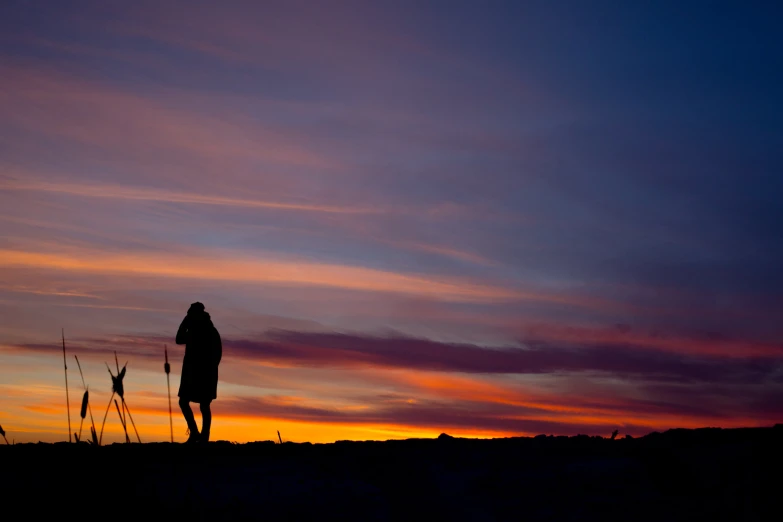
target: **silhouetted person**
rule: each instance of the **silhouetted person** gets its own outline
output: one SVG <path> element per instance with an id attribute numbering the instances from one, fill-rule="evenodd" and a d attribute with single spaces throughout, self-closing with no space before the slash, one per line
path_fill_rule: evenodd
<path id="1" fill-rule="evenodd" d="M 222 356 L 222 345 L 220 337 L 202 303 L 196 302 L 191 305 L 177 332 L 176 343 L 186 345 L 181 375 L 181 380 L 178 396 L 180 397 L 179 404 L 188 426 L 189 432 L 188 443 L 209 441 L 211 422 L 210 402 L 216 398 L 218 375 L 218 366 Z M 202 429 L 200 434 L 189 402 L 198 403 L 202 414 Z"/>

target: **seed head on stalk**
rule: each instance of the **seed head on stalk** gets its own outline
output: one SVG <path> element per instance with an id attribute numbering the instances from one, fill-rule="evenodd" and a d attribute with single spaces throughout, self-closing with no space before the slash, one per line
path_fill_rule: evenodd
<path id="1" fill-rule="evenodd" d="M 76 437 L 76 441 L 79 442 L 81 441 L 81 436 L 84 420 L 86 416 L 89 400 L 89 391 L 85 390 L 81 406 L 80 415 L 81 419 L 80 423 L 80 427 L 78 435 Z"/>
<path id="2" fill-rule="evenodd" d="M 87 409 L 89 400 L 89 391 L 85 390 L 83 397 L 80 413 L 80 418 L 85 419 L 87 413 Z"/>
<path id="3" fill-rule="evenodd" d="M 118 395 L 122 398 L 124 398 L 124 388 L 123 381 L 126 371 L 127 361 L 120 371 L 118 367 L 118 372 L 117 376 L 113 375 L 107 363 L 107 368 L 111 376 L 112 382 L 112 391 Z"/>
<path id="4" fill-rule="evenodd" d="M 6 434 L 1 425 L 0 427 L 0 435 L 2 435 L 7 445 L 9 445 L 9 443 L 6 437 Z"/>

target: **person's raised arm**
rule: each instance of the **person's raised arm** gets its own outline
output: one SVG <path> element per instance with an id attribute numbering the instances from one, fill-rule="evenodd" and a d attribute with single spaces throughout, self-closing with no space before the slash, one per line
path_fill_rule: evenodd
<path id="1" fill-rule="evenodd" d="M 188 316 L 186 316 L 181 323 L 178 329 L 176 336 L 176 344 L 181 345 L 187 343 L 187 328 Z"/>

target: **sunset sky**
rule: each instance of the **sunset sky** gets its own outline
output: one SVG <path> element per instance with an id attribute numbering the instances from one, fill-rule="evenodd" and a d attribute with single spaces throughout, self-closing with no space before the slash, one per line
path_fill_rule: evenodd
<path id="1" fill-rule="evenodd" d="M 783 14 L 775 2 L 754 2 L 320 1 L 4 1 L 0 9 L 0 424 L 15 442 L 67 440 L 61 328 L 67 342 L 72 430 L 78 430 L 82 384 L 73 355 L 79 355 L 99 425 L 112 390 L 105 362 L 127 362 L 126 398 L 143 441 L 169 440 L 163 348 L 171 355 L 175 439 L 184 442 L 186 425 L 175 403 L 184 347 L 173 344 L 177 328 L 191 302 L 203 301 L 225 344 L 211 438 L 238 441 L 282 439 L 317 442 L 438 436 L 440 432 L 469 437 L 551 434 L 643 434 L 675 427 L 767 426 L 783 421 Z M 124 440 L 115 411 L 106 421 L 105 443 Z"/>

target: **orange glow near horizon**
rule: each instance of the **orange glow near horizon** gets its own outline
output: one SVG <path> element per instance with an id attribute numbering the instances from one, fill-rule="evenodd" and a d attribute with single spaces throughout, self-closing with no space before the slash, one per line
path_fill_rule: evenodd
<path id="1" fill-rule="evenodd" d="M 284 441 L 322 443 L 328 443 L 340 440 L 382 440 L 416 438 L 434 438 L 446 430 L 450 435 L 474 438 L 520 436 L 521 434 L 501 430 L 475 429 L 454 426 L 428 427 L 400 424 L 357 422 L 353 423 L 300 421 L 285 418 L 250 415 L 222 414 L 219 400 L 213 403 L 213 417 L 212 440 L 226 440 L 239 443 L 277 439 L 276 431 L 280 431 Z M 64 401 L 23 407 L 36 415 L 9 415 L 7 411 L 0 411 L 5 420 L 5 428 L 17 443 L 44 441 L 50 442 L 66 440 Z M 167 407 L 152 408 L 134 405 L 131 412 L 143 442 L 167 441 L 171 438 Z M 106 420 L 103 438 L 104 443 L 124 442 L 124 434 L 113 405 Z M 173 406 L 174 438 L 176 442 L 183 442 L 186 437 L 184 423 L 175 398 Z M 71 416 L 72 429 L 79 430 L 78 403 L 72 401 Z M 105 404 L 92 411 L 96 421 L 96 430 L 100 432 L 100 422 L 103 417 Z M 83 427 L 83 438 L 89 437 L 89 414 Z M 197 405 L 193 404 L 193 410 L 199 425 L 201 421 Z M 135 443 L 135 436 L 128 422 L 129 435 Z"/>
<path id="2" fill-rule="evenodd" d="M 228 414 L 221 413 L 219 400 L 213 404 L 212 440 L 225 440 L 242 443 L 263 440 L 277 440 L 276 432 L 280 430 L 283 440 L 297 442 L 328 443 L 340 440 L 382 440 L 416 438 L 433 438 L 444 432 L 454 436 L 472 438 L 483 438 L 533 436 L 539 433 L 445 425 L 433 427 L 389 423 L 312 421 L 292 420 L 284 417 Z M 663 416 L 635 417 L 625 411 L 612 415 L 591 416 L 575 415 L 550 417 L 545 415 L 521 416 L 521 420 L 537 419 L 578 424 L 586 427 L 595 426 L 598 430 L 587 428 L 579 433 L 606 435 L 606 427 L 618 426 L 623 434 L 630 432 L 637 436 L 647 433 L 623 428 L 626 424 L 648 426 L 650 430 L 664 430 L 674 426 L 693 429 L 706 426 L 704 419 L 691 419 L 686 416 Z M 38 420 L 31 422 L 29 416 L 17 417 L 3 412 L 7 430 L 17 442 L 56 441 L 64 439 L 65 413 L 62 404 L 54 403 L 44 406 L 33 406 L 29 408 Z M 148 442 L 169 440 L 170 435 L 167 409 L 135 406 L 131 410 L 142 440 Z M 104 443 L 124 442 L 124 434 L 112 406 L 107 419 L 104 434 Z M 706 425 L 720 425 L 727 428 L 766 425 L 750 419 L 733 418 L 729 419 L 714 419 Z M 184 423 L 175 401 L 174 408 L 174 438 L 181 443 L 185 438 Z M 72 426 L 78 430 L 78 404 L 72 405 Z M 98 431 L 103 411 L 94 410 Z M 89 435 L 89 415 L 83 429 L 83 436 Z M 193 404 L 197 421 L 201 423 L 198 408 Z M 131 438 L 135 441 L 135 435 L 130 431 Z"/>
<path id="3" fill-rule="evenodd" d="M 673 427 L 694 428 L 710 425 L 733 427 L 765 425 L 757 420 L 746 418 L 692 418 L 687 415 L 662 412 L 636 413 L 620 400 L 604 407 L 586 406 L 555 394 L 545 395 L 535 388 L 493 384 L 480 377 L 467 377 L 436 372 L 356 370 L 385 388 L 391 386 L 399 389 L 400 397 L 393 404 L 415 406 L 420 402 L 438 401 L 449 407 L 463 403 L 487 406 L 491 412 L 493 405 L 525 409 L 525 414 L 515 413 L 513 409 L 498 415 L 509 421 L 538 422 L 577 427 L 569 429 L 592 435 L 607 435 L 611 426 L 636 436 Z M 278 429 L 286 441 L 326 443 L 338 440 L 380 440 L 414 438 L 433 438 L 444 432 L 454 436 L 471 438 L 533 436 L 539 433 L 552 434 L 551 429 L 525 431 L 454 424 L 445 421 L 431 425 L 419 422 L 382 421 L 384 408 L 370 404 L 339 404 L 328 398 L 330 391 L 325 387 L 323 398 L 294 395 L 272 395 L 261 393 L 256 395 L 279 413 L 243 412 L 241 402 L 254 396 L 233 396 L 228 392 L 221 392 L 213 405 L 213 439 L 240 442 L 275 440 Z M 64 390 L 56 386 L 4 385 L 0 390 L 6 398 L 4 410 L 0 410 L 5 428 L 17 442 L 54 441 L 65 439 Z M 151 378 L 157 382 L 162 380 L 134 364 L 128 403 L 143 441 L 166 441 L 170 437 L 166 397 L 159 391 L 148 390 L 145 383 Z M 104 438 L 105 443 L 123 442 L 124 436 L 112 406 L 107 417 Z M 99 431 L 109 394 L 106 390 L 95 388 L 91 395 L 91 404 Z M 78 410 L 81 394 L 80 385 L 71 371 L 71 427 L 77 432 L 79 423 Z M 184 423 L 176 401 L 173 396 L 174 436 L 176 441 L 184 440 Z M 346 420 L 333 419 L 317 412 L 321 409 L 350 415 Z M 296 418 L 301 407 L 312 418 Z M 82 431 L 83 437 L 89 433 L 89 415 Z M 554 431 L 555 435 L 577 435 L 573 432 Z M 194 405 L 194 412 L 200 423 L 198 408 Z M 176 377 L 173 387 L 176 394 Z"/>

